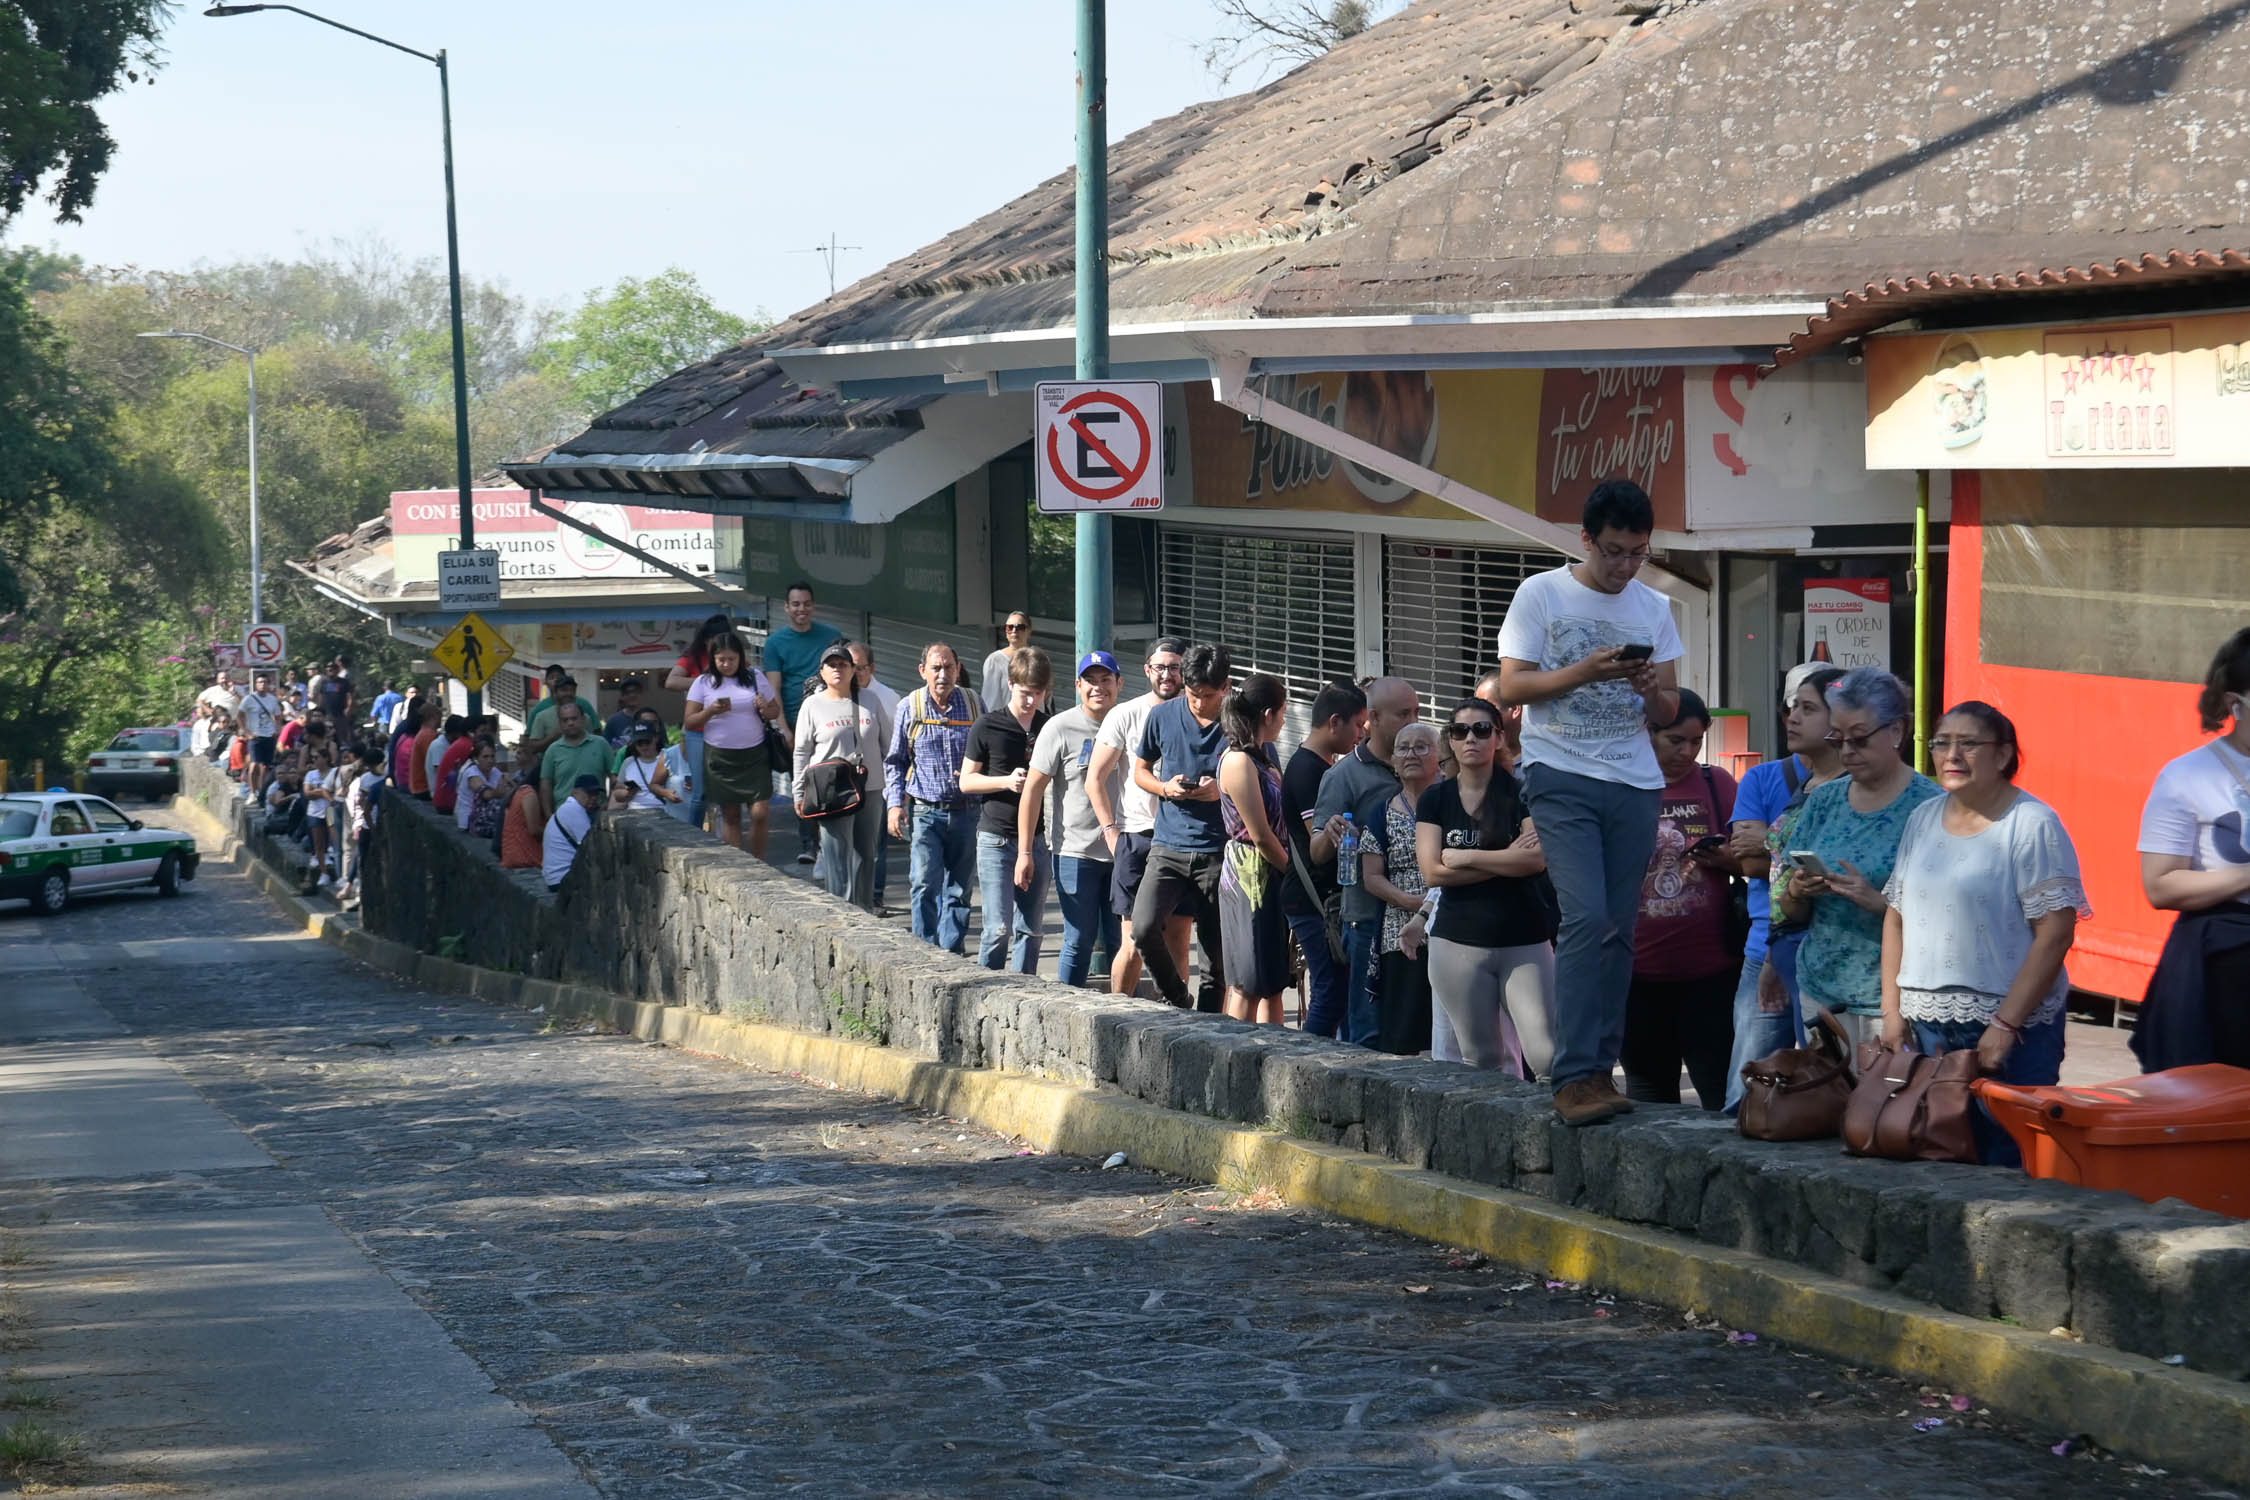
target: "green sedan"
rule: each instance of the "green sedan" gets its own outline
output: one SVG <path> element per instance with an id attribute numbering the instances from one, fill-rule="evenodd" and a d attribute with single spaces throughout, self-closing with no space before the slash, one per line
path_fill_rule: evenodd
<path id="1" fill-rule="evenodd" d="M 27 898 L 42 915 L 55 915 L 64 910 L 75 895 L 153 885 L 163 896 L 177 895 L 182 882 L 194 879 L 199 857 L 192 834 L 144 826 L 101 797 L 63 792 L 6 794 L 0 797 L 0 900 Z"/>

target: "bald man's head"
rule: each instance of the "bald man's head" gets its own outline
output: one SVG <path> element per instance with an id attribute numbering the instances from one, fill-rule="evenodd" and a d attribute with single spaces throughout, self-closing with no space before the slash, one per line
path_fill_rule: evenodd
<path id="1" fill-rule="evenodd" d="M 1412 684 L 1399 677 L 1389 676 L 1376 679 L 1366 689 L 1368 704 L 1368 742 L 1371 753 L 1387 763 L 1390 759 L 1396 732 L 1404 725 L 1417 719 L 1420 713 L 1419 698 Z"/>

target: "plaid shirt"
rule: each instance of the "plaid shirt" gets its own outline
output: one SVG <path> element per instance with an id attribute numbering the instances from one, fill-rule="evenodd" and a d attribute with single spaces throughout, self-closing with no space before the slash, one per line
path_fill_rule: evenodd
<path id="1" fill-rule="evenodd" d="M 981 704 L 964 688 L 957 686 L 950 701 L 941 707 L 930 705 L 928 689 L 919 689 L 902 700 L 885 762 L 885 796 L 888 807 L 903 809 L 907 799 L 956 806 L 973 805 L 981 799 L 963 795 L 958 784 L 969 731 L 981 713 Z"/>

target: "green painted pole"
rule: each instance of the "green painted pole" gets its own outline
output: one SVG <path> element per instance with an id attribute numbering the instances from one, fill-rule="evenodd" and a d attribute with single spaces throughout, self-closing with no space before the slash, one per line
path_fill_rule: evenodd
<path id="1" fill-rule="evenodd" d="M 1930 636 L 1929 537 L 1930 475 L 1928 470 L 1917 470 L 1913 576 L 1915 607 L 1914 634 L 1914 736 L 1916 769 L 1927 774 L 1930 768 L 1928 745 L 1930 729 L 1930 677 L 1929 640 Z"/>
<path id="2" fill-rule="evenodd" d="M 449 69 L 443 48 L 434 56 L 441 81 L 441 94 L 452 354 L 460 549 L 474 549 L 473 491 L 465 362 L 465 346 L 450 107 Z M 467 693 L 466 714 L 473 719 L 482 713 L 482 691 L 472 689 Z"/>
<path id="3" fill-rule="evenodd" d="M 1106 91 L 1106 0 L 1077 0 L 1076 328 L 1075 377 L 1081 381 L 1103 380 L 1109 376 L 1109 325 Z M 1111 647 L 1114 628 L 1114 584 L 1111 517 L 1083 512 L 1076 517 L 1076 649 L 1080 653 Z"/>

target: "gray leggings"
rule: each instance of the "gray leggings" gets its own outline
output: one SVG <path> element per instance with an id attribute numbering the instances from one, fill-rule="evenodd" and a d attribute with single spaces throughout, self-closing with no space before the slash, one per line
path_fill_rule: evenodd
<path id="1" fill-rule="evenodd" d="M 1428 940 L 1430 984 L 1452 1027 L 1464 1062 L 1478 1068 L 1497 1069 L 1512 1062 L 1506 1037 L 1510 1025 L 1531 1074 L 1544 1080 L 1551 1072 L 1555 1048 L 1552 1018 L 1554 951 L 1548 943 L 1509 947 L 1478 947 L 1433 937 Z"/>

